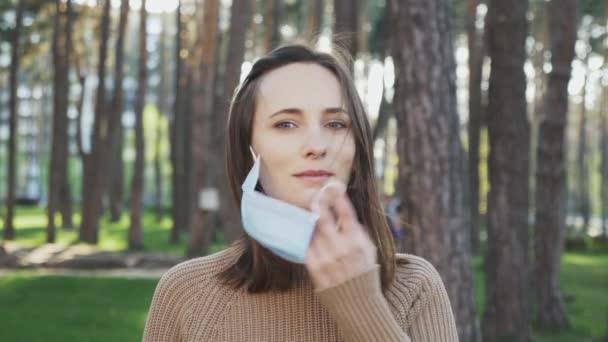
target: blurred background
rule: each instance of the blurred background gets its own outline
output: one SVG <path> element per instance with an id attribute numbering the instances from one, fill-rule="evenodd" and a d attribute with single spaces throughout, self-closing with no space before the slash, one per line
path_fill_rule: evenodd
<path id="1" fill-rule="evenodd" d="M 373 130 L 375 169 L 385 210 L 399 251 L 424 256 L 438 269 L 448 290 L 462 341 L 607 341 L 608 337 L 608 2 L 600 0 L 161 0 L 0 0 L 0 322 L 0 341 L 123 341 L 140 339 L 154 287 L 163 272 L 179 261 L 219 251 L 242 234 L 239 215 L 231 203 L 223 166 L 224 128 L 233 91 L 259 57 L 284 43 L 308 42 L 321 51 L 332 52 L 336 46 L 354 56 L 348 63 Z"/>

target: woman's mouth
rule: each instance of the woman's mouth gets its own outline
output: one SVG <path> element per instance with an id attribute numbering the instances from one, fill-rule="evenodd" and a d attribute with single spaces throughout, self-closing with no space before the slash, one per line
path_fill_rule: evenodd
<path id="1" fill-rule="evenodd" d="M 307 182 L 316 183 L 320 183 L 324 182 L 331 177 L 335 175 L 334 173 L 324 170 L 305 170 L 307 171 L 300 172 L 293 175 L 294 176 L 298 178 Z"/>

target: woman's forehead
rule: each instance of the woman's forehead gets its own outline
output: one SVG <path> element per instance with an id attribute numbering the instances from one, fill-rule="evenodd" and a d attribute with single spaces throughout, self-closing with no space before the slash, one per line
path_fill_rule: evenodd
<path id="1" fill-rule="evenodd" d="M 304 111 L 322 111 L 327 108 L 343 107 L 341 85 L 333 73 L 320 65 L 313 63 L 293 63 L 273 70 L 261 78 L 258 90 L 257 106 L 256 111 L 266 115 L 270 115 L 275 112 L 287 108 L 298 108 Z"/>

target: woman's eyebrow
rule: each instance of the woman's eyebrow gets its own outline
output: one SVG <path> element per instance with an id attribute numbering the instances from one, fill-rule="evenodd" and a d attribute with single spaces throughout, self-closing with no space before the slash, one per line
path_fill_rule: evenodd
<path id="1" fill-rule="evenodd" d="M 277 111 L 272 114 L 269 118 L 282 114 L 288 114 L 301 115 L 303 112 L 303 110 L 299 108 L 295 108 L 291 107 L 293 108 L 285 108 Z M 347 114 L 346 110 L 344 108 L 340 107 L 328 107 L 322 112 L 325 114 L 341 114 L 339 113 Z"/>

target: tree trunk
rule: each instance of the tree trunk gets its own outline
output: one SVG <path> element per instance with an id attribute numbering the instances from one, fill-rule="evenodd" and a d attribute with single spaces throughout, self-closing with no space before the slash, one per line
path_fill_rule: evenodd
<path id="1" fill-rule="evenodd" d="M 82 116 L 83 112 L 84 100 L 86 93 L 86 73 L 82 69 L 80 58 L 82 58 L 77 54 L 75 49 L 74 58 L 74 67 L 78 81 L 80 89 L 79 97 L 76 105 L 77 111 L 76 124 L 77 126 L 75 138 L 79 157 L 84 165 L 85 155 L 82 139 Z"/>
<path id="2" fill-rule="evenodd" d="M 470 193 L 471 244 L 473 253 L 479 253 L 480 239 L 479 184 L 480 180 L 479 171 L 480 154 L 479 150 L 480 142 L 480 135 L 482 123 L 482 111 L 481 90 L 483 55 L 483 46 L 482 33 L 477 30 L 476 25 L 476 10 L 480 0 L 466 0 L 466 25 L 469 56 L 468 64 L 469 70 L 469 82 L 468 86 L 469 92 L 468 106 L 469 110 L 468 131 L 468 162 Z"/>
<path id="3" fill-rule="evenodd" d="M 589 177 L 587 155 L 587 111 L 585 98 L 587 93 L 586 88 L 587 88 L 589 72 L 588 62 L 589 52 L 588 52 L 583 62 L 585 75 L 581 93 L 582 99 L 580 106 L 579 119 L 577 154 L 577 198 L 577 214 L 581 215 L 583 222 L 581 229 L 576 235 L 582 238 L 588 231 L 589 226 L 590 208 Z"/>
<path id="4" fill-rule="evenodd" d="M 190 237 L 187 254 L 190 257 L 205 254 L 215 227 L 213 210 L 218 208 L 208 208 L 200 204 L 200 199 L 204 193 L 210 193 L 213 198 L 218 196 L 217 189 L 208 187 L 212 175 L 209 169 L 218 167 L 209 163 L 218 160 L 211 155 L 216 152 L 206 148 L 212 147 L 213 123 L 214 119 L 212 111 L 213 87 L 212 81 L 215 64 L 218 22 L 218 0 L 205 0 L 203 14 L 198 13 L 199 18 L 198 22 L 197 43 L 195 50 L 195 61 L 198 61 L 194 82 L 194 95 L 192 99 L 193 116 L 192 137 L 193 182 L 195 193 L 195 206 L 190 224 Z"/>
<path id="5" fill-rule="evenodd" d="M 600 110 L 601 124 L 601 147 L 600 145 L 601 161 L 600 165 L 601 171 L 601 204 L 602 226 L 602 236 L 604 240 L 608 239 L 608 86 L 605 82 L 602 87 L 602 97 Z M 608 47 L 604 47 L 604 63 L 603 67 L 604 71 L 604 75 L 608 75 Z M 605 18 L 608 18 L 608 6 L 606 6 Z"/>
<path id="6" fill-rule="evenodd" d="M 398 126 L 399 182 L 398 193 L 401 199 L 403 221 L 408 223 L 406 251 L 424 257 L 436 267 L 445 282 L 455 315 L 460 341 L 479 341 L 479 330 L 474 309 L 473 296 L 469 222 L 464 200 L 466 189 L 465 157 L 459 138 L 459 126 L 456 102 L 455 65 L 448 0 L 422 0 L 405 3 L 398 0 L 390 1 L 392 21 L 392 51 L 395 68 L 395 88 L 394 105 Z"/>
<path id="7" fill-rule="evenodd" d="M 183 210 L 183 203 L 180 203 L 183 174 L 182 165 L 180 156 L 183 154 L 183 148 L 181 143 L 182 131 L 182 111 L 183 113 L 182 104 L 183 98 L 181 94 L 185 87 L 185 78 L 182 71 L 183 67 L 183 58 L 181 54 L 182 44 L 182 31 L 181 0 L 179 0 L 176 12 L 176 36 L 175 59 L 175 76 L 173 112 L 169 127 L 170 131 L 170 149 L 172 170 L 171 179 L 172 184 L 171 203 L 172 226 L 169 241 L 174 244 L 179 242 L 181 229 L 180 222 L 180 214 Z"/>
<path id="8" fill-rule="evenodd" d="M 334 43 L 343 48 L 352 58 L 352 60 L 347 61 L 350 68 L 353 69 L 353 64 L 359 50 L 358 43 L 359 26 L 358 23 L 360 12 L 360 0 L 350 1 L 352 0 L 334 0 L 334 35 L 335 39 Z"/>
<path id="9" fill-rule="evenodd" d="M 601 194 L 602 236 L 604 240 L 608 239 L 608 108 L 608 86 L 604 85 L 602 93 L 601 122 L 601 144 L 600 148 L 601 158 Z M 604 58 L 604 70 L 608 69 L 608 54 L 605 53 Z"/>
<path id="10" fill-rule="evenodd" d="M 67 26 L 67 6 L 60 0 L 55 0 L 55 13 L 52 46 L 52 55 L 54 67 L 53 88 L 53 105 L 52 136 L 49 169 L 49 184 L 47 214 L 47 243 L 54 243 L 56 238 L 55 213 L 59 210 L 62 192 L 67 184 L 68 140 L 68 119 L 67 112 L 68 106 L 69 82 L 68 78 L 69 70 L 69 53 L 71 48 L 68 44 L 67 36 L 71 33 Z"/>
<path id="11" fill-rule="evenodd" d="M 136 153 L 131 188 L 130 209 L 131 218 L 129 232 L 129 250 L 139 250 L 143 248 L 141 217 L 142 199 L 145 159 L 145 151 L 143 125 L 143 114 L 145 103 L 147 72 L 146 27 L 147 21 L 146 0 L 142 0 L 141 4 L 140 17 L 138 76 L 138 86 L 135 107 L 135 149 Z"/>
<path id="12" fill-rule="evenodd" d="M 233 0 L 231 12 L 229 39 L 224 79 L 224 90 L 218 106 L 220 115 L 217 121 L 215 143 L 218 153 L 218 158 L 215 164 L 223 166 L 225 157 L 223 149 L 225 137 L 225 124 L 229 110 L 230 103 L 229 102 L 240 80 L 241 66 L 244 60 L 245 50 L 245 41 L 247 30 L 252 22 L 253 10 L 251 1 L 245 0 Z M 225 242 L 229 243 L 240 237 L 242 233 L 240 215 L 233 201 L 227 186 L 229 180 L 225 179 L 225 173 L 217 173 L 218 179 L 216 184 L 220 184 L 219 190 L 221 203 L 221 212 Z M 212 169 L 220 170 L 224 168 L 217 167 Z"/>
<path id="13" fill-rule="evenodd" d="M 190 225 L 192 202 L 192 191 L 191 148 L 191 106 L 192 84 L 191 80 L 192 68 L 187 61 L 184 46 L 187 42 L 184 36 L 188 33 L 184 24 L 181 12 L 182 5 L 181 1 L 177 11 L 177 31 L 175 81 L 175 100 L 173 109 L 174 113 L 171 125 L 171 156 L 173 169 L 172 178 L 172 206 L 173 226 L 171 230 L 170 240 L 173 244 L 179 242 L 181 232 L 187 231 Z"/>
<path id="14" fill-rule="evenodd" d="M 491 0 L 489 4 L 487 25 L 489 54 L 492 62 L 488 97 L 487 120 L 490 144 L 489 169 L 490 191 L 488 197 L 488 242 L 485 262 L 486 276 L 486 307 L 483 318 L 483 341 L 531 341 L 529 318 L 530 285 L 529 280 L 529 243 L 528 230 L 529 194 L 529 162 L 530 130 L 527 118 L 525 90 L 526 80 L 523 68 L 526 56 L 525 45 L 527 34 L 526 12 L 528 5 L 527 0 L 511 1 Z"/>
<path id="15" fill-rule="evenodd" d="M 107 45 L 109 33 L 110 17 L 110 0 L 106 0 L 103 5 L 103 10 L 100 30 L 98 68 L 97 72 L 98 76 L 98 82 L 95 106 L 95 116 L 93 126 L 93 133 L 90 152 L 85 156 L 84 163 L 82 193 L 82 218 L 80 230 L 80 240 L 88 243 L 97 244 L 100 212 L 101 212 L 102 198 L 105 182 L 105 172 L 106 160 L 104 160 L 104 142 L 108 134 L 109 121 L 105 104 L 106 99 L 105 86 L 105 80 L 107 49 Z"/>
<path id="16" fill-rule="evenodd" d="M 162 205 L 164 177 L 162 175 L 162 163 L 163 157 L 161 149 L 161 142 L 163 138 L 162 122 L 161 118 L 168 115 L 166 95 L 168 91 L 167 82 L 167 66 L 166 37 L 167 25 L 165 15 L 162 15 L 162 26 L 161 33 L 159 37 L 159 42 L 160 66 L 159 64 L 160 80 L 158 90 L 157 105 L 159 112 L 159 116 L 157 121 L 154 158 L 154 175 L 156 188 L 155 195 L 156 218 L 159 223 L 162 218 L 163 210 Z"/>
<path id="17" fill-rule="evenodd" d="M 323 23 L 324 4 L 324 0 L 313 0 L 306 3 L 306 22 L 304 36 L 309 41 L 313 41 L 317 36 L 321 34 Z"/>
<path id="18" fill-rule="evenodd" d="M 9 80 L 10 84 L 9 111 L 9 135 L 8 144 L 7 197 L 6 201 L 7 207 L 5 223 L 3 235 L 4 240 L 13 240 L 15 236 L 14 225 L 14 217 L 16 197 L 16 160 L 17 146 L 18 124 L 18 100 L 17 91 L 18 85 L 19 61 L 20 38 L 23 22 L 24 0 L 19 0 L 17 4 L 16 13 L 15 26 L 11 41 L 11 59 Z"/>
<path id="19" fill-rule="evenodd" d="M 108 170 L 110 175 L 110 185 L 108 189 L 110 213 L 110 218 L 111 222 L 116 222 L 120 220 L 123 204 L 123 176 L 124 164 L 122 155 L 124 139 L 124 132 L 121 120 L 124 107 L 123 102 L 124 48 L 125 31 L 128 22 L 129 6 L 129 0 L 122 0 L 115 48 L 114 81 L 114 87 L 110 107 L 110 112 L 117 117 L 116 129 L 110 132 L 109 149 L 111 163 Z"/>
<path id="20" fill-rule="evenodd" d="M 565 147 L 566 138 L 565 134 L 568 108 L 568 84 L 571 73 L 571 65 L 574 55 L 574 46 L 576 41 L 577 1 L 573 0 L 557 1 L 547 3 L 551 38 L 551 57 L 552 69 L 548 78 L 545 99 L 545 111 L 540 120 L 538 149 L 537 153 L 535 233 L 535 267 L 538 322 L 541 327 L 553 330 L 567 328 L 568 321 L 560 288 L 559 273 L 565 233 L 566 193 Z"/>
<path id="21" fill-rule="evenodd" d="M 281 42 L 281 37 L 280 28 L 282 24 L 282 20 L 284 17 L 284 5 L 282 0 L 268 0 L 263 2 L 264 12 L 264 17 L 263 21 L 264 25 L 264 45 L 267 53 L 279 46 Z"/>
<path id="22" fill-rule="evenodd" d="M 68 161 L 70 153 L 69 150 L 69 136 L 66 130 L 66 141 L 64 153 L 65 153 L 65 172 L 62 173 L 61 189 L 59 195 L 59 208 L 62 218 L 62 228 L 72 230 L 73 226 L 72 216 L 73 208 L 71 189 L 69 178 L 69 165 Z M 66 70 L 69 71 L 69 67 L 72 56 L 72 41 L 73 19 L 72 3 L 71 0 L 66 0 L 66 25 L 65 29 L 66 49 Z M 69 92 L 66 90 L 66 117 L 69 107 Z M 69 75 L 66 81 L 69 87 Z M 69 126 L 69 119 L 65 119 L 67 120 L 66 126 Z M 66 72 L 68 76 L 70 72 Z"/>

